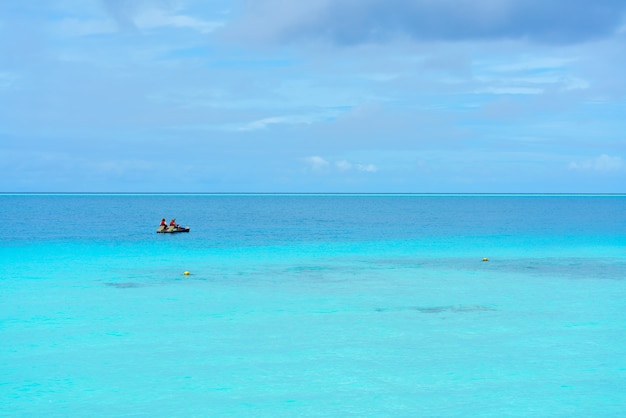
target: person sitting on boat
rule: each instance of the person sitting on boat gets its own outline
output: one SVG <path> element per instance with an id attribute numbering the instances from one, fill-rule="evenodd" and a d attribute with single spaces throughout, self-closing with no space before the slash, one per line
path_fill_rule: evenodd
<path id="1" fill-rule="evenodd" d="M 171 220 L 169 226 L 170 224 L 170 227 L 178 228 L 180 226 L 176 223 L 176 219 L 175 218 L 171 218 L 173 219 Z"/>
<path id="2" fill-rule="evenodd" d="M 165 227 L 167 227 L 166 219 L 164 218 L 162 218 L 160 225 L 160 226 Z"/>

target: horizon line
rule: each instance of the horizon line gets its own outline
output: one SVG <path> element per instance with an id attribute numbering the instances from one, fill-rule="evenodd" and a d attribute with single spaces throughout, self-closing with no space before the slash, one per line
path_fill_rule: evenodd
<path id="1" fill-rule="evenodd" d="M 78 196 L 104 196 L 108 195 L 129 196 L 135 195 L 152 196 L 246 196 L 323 196 L 434 196 L 626 196 L 626 193 L 564 192 L 0 192 L 0 196 L 22 195 L 53 196 L 71 195 Z"/>

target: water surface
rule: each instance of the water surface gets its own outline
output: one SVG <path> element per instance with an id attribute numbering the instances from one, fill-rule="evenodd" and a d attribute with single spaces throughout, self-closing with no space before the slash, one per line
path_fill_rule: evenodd
<path id="1" fill-rule="evenodd" d="M 623 392 L 626 387 L 626 196 L 319 195 L 0 195 L 0 209 L 7 222 L 0 235 L 0 414 L 7 416 L 268 416 L 619 416 L 626 408 Z M 190 234 L 155 234 L 162 216 L 192 228 Z"/>

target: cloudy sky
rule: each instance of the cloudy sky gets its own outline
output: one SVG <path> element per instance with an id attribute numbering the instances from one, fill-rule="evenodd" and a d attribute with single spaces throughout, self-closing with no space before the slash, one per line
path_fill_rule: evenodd
<path id="1" fill-rule="evenodd" d="M 413 192 L 417 193 L 450 192 L 626 192 L 626 0 L 61 0 L 39 1 L 3 0 L 0 4 L 0 192 Z"/>

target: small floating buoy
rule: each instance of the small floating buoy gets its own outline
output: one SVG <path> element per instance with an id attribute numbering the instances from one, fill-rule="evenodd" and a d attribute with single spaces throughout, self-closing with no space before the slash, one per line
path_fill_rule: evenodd
<path id="1" fill-rule="evenodd" d="M 186 275 L 190 275 L 190 272 L 188 271 L 186 271 L 182 274 Z"/>
<path id="2" fill-rule="evenodd" d="M 488 259 L 488 258 L 486 258 L 486 257 L 481 260 L 484 262 L 490 261 Z"/>

